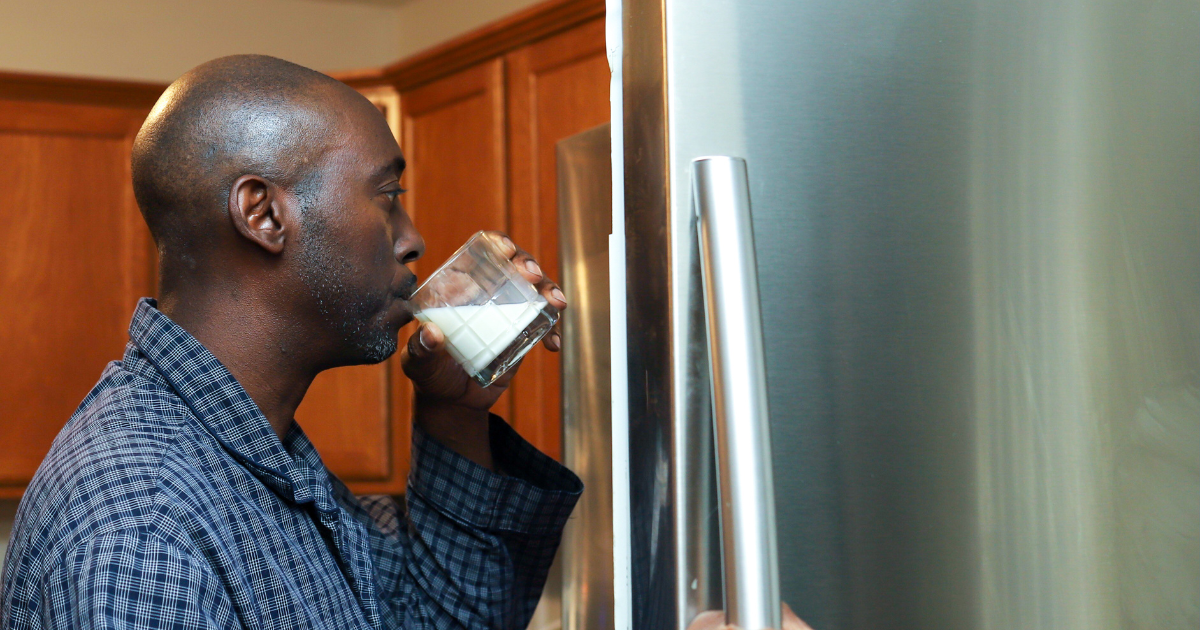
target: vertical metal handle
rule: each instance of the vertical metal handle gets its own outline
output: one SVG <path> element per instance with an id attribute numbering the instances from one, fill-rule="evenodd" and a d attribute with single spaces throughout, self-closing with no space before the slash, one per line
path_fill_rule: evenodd
<path id="1" fill-rule="evenodd" d="M 777 561 L 774 498 L 765 361 L 746 162 L 739 157 L 713 156 L 693 160 L 693 198 L 697 216 L 708 336 L 718 466 L 723 566 L 727 620 L 743 630 L 779 629 L 781 616 Z"/>

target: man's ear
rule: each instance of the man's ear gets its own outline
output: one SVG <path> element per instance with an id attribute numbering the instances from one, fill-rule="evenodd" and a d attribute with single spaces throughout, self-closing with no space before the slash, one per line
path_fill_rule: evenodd
<path id="1" fill-rule="evenodd" d="M 243 175 L 233 182 L 228 203 L 229 216 L 235 228 L 242 236 L 271 253 L 276 255 L 282 253 L 285 241 L 290 227 L 290 217 L 284 202 L 280 197 L 278 187 L 262 177 L 255 175 Z"/>

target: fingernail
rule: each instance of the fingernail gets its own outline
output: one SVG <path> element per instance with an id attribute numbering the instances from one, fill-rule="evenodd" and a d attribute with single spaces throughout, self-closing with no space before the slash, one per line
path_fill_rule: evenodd
<path id="1" fill-rule="evenodd" d="M 516 248 L 515 244 L 512 240 L 507 237 L 500 237 L 506 247 L 515 250 Z"/>
<path id="2" fill-rule="evenodd" d="M 543 275 L 541 270 L 537 263 L 533 260 L 527 260 L 525 264 L 526 267 L 529 272 L 540 277 Z"/>
<path id="3" fill-rule="evenodd" d="M 560 301 L 565 304 L 567 301 L 564 295 L 559 288 L 555 287 L 557 288 L 552 289 L 551 294 L 554 298 Z"/>
<path id="4" fill-rule="evenodd" d="M 552 333 L 550 337 L 551 342 L 555 349 L 561 349 L 561 336 L 557 333 Z"/>

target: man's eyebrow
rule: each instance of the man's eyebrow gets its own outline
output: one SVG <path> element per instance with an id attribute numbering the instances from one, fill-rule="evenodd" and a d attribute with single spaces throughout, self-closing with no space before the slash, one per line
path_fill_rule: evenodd
<path id="1" fill-rule="evenodd" d="M 398 178 L 402 174 L 406 167 L 406 160 L 402 157 L 397 157 L 392 161 L 380 167 L 375 173 L 372 179 L 375 180 L 382 178 L 387 175 L 394 175 Z"/>

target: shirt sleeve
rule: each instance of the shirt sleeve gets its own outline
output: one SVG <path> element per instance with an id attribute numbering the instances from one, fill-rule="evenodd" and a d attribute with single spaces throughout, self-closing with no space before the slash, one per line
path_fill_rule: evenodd
<path id="1" fill-rule="evenodd" d="M 379 512 L 385 517 L 368 527 L 381 595 L 389 600 L 399 628 L 526 628 L 537 604 L 566 521 L 584 488 L 578 477 L 525 441 L 500 418 L 493 415 L 489 421 L 493 459 L 505 475 L 490 471 L 447 448 L 414 426 L 412 462 L 407 495 L 407 518 L 400 514 L 399 527 L 388 526 L 395 521 L 375 502 L 366 502 L 364 511 Z"/>
<path id="2" fill-rule="evenodd" d="M 91 538 L 68 551 L 45 577 L 42 607 L 42 627 L 49 629 L 99 630 L 171 628 L 185 630 L 211 630 L 240 628 L 227 595 L 208 563 L 146 531 L 122 531 Z"/>

